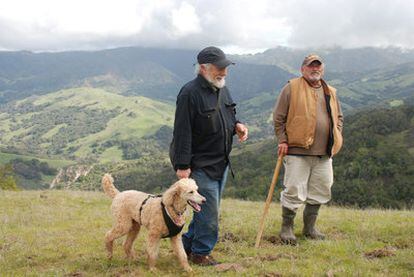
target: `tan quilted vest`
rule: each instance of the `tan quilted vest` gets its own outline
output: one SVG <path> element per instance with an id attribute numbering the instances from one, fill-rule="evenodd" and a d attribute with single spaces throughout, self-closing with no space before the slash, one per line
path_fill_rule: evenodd
<path id="1" fill-rule="evenodd" d="M 286 129 L 289 146 L 301 147 L 307 149 L 313 144 L 314 140 L 316 120 L 317 95 L 303 77 L 296 78 L 289 81 L 291 90 L 289 109 L 287 120 Z M 334 143 L 332 149 L 332 156 L 339 152 L 343 142 L 342 135 L 338 128 L 336 127 L 338 123 L 338 113 L 336 95 L 336 90 L 334 87 L 328 86 L 330 97 L 330 105 L 333 124 L 333 133 Z"/>

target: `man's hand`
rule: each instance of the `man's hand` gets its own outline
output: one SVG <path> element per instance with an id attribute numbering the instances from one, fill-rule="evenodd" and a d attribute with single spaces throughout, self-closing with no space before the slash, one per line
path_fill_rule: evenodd
<path id="1" fill-rule="evenodd" d="M 190 168 L 186 169 L 182 169 L 184 170 L 178 169 L 177 168 L 176 175 L 178 178 L 179 179 L 185 178 L 189 178 L 191 174 L 191 169 Z"/>
<path id="2" fill-rule="evenodd" d="M 248 136 L 248 131 L 247 127 L 243 124 L 241 123 L 237 123 L 235 127 L 236 133 L 238 136 L 240 142 L 243 142 L 247 140 Z"/>
<path id="3" fill-rule="evenodd" d="M 288 151 L 288 144 L 286 143 L 280 143 L 278 146 L 278 156 L 285 155 L 287 155 Z"/>

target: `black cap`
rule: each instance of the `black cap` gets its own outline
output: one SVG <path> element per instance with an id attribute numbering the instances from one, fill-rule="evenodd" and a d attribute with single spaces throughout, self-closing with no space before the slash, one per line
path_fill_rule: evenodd
<path id="1" fill-rule="evenodd" d="M 223 51 L 220 49 L 216 47 L 212 46 L 202 49 L 197 56 L 197 60 L 199 64 L 205 64 L 210 63 L 215 65 L 220 68 L 224 68 L 232 64 L 236 64 L 227 59 Z"/>

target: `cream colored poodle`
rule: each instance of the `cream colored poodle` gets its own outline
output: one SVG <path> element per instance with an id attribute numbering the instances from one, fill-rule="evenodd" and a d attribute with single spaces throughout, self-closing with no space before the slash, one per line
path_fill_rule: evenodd
<path id="1" fill-rule="evenodd" d="M 143 224 L 148 230 L 147 244 L 148 264 L 150 269 L 154 270 L 157 257 L 158 257 L 160 239 L 170 235 L 173 250 L 181 265 L 187 272 L 191 272 L 192 270 L 188 263 L 187 256 L 184 250 L 181 238 L 181 230 L 185 222 L 185 212 L 188 204 L 197 212 L 201 210 L 200 204 L 205 203 L 205 198 L 197 192 L 198 187 L 193 179 L 181 179 L 175 183 L 161 196 L 155 196 L 139 191 L 131 190 L 119 192 L 113 184 L 113 179 L 110 174 L 105 174 L 102 179 L 102 185 L 106 194 L 113 199 L 111 208 L 114 219 L 113 228 L 107 232 L 105 238 L 106 248 L 108 252 L 108 258 L 112 258 L 114 240 L 123 236 L 128 235 L 123 245 L 126 254 L 129 259 L 135 256 L 132 246 Z M 171 225 L 176 227 L 175 232 L 171 230 Z"/>

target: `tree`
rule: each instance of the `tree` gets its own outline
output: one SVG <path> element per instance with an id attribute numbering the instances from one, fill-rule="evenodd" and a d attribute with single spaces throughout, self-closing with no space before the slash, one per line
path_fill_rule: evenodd
<path id="1" fill-rule="evenodd" d="M 18 190 L 18 188 L 16 184 L 16 182 L 13 176 L 13 170 L 11 164 L 7 164 L 3 166 L 0 166 L 0 189 L 3 190 Z"/>

